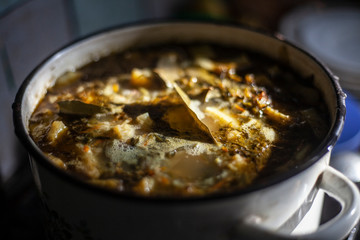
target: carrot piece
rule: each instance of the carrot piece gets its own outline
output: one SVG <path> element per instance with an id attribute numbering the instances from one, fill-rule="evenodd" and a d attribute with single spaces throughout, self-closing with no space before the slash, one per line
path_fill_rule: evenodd
<path id="1" fill-rule="evenodd" d="M 243 82 L 243 81 L 242 77 L 234 74 L 231 74 L 229 75 L 230 79 L 231 79 L 237 82 Z"/>
<path id="2" fill-rule="evenodd" d="M 90 151 L 90 147 L 86 144 L 85 146 L 84 144 L 83 151 L 87 153 L 88 152 Z"/>
<path id="3" fill-rule="evenodd" d="M 224 152 L 228 152 L 228 148 L 227 148 L 224 146 L 222 146 L 221 150 Z"/>
<path id="4" fill-rule="evenodd" d="M 162 183 L 166 185 L 169 185 L 170 183 L 169 179 L 165 177 L 162 177 L 161 180 Z"/>
<path id="5" fill-rule="evenodd" d="M 246 73 L 245 78 L 246 83 L 251 84 L 254 82 L 254 75 L 252 74 L 247 74 Z"/>
<path id="6" fill-rule="evenodd" d="M 112 87 L 114 92 L 118 92 L 119 90 L 119 84 L 115 83 L 117 84 L 113 84 Z"/>
<path id="7" fill-rule="evenodd" d="M 237 104 L 234 105 L 235 109 L 236 109 L 241 112 L 244 112 L 246 110 Z"/>

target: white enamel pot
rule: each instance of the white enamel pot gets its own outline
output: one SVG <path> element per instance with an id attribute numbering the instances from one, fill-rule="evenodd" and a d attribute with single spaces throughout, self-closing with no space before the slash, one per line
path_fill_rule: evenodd
<path id="1" fill-rule="evenodd" d="M 277 36 L 272 36 L 237 26 L 210 23 L 192 22 L 159 22 L 129 25 L 106 30 L 79 40 L 64 47 L 42 62 L 28 77 L 20 88 L 13 105 L 14 121 L 16 134 L 29 151 L 32 170 L 47 213 L 47 231 L 51 239 L 173 239 L 222 239 L 343 239 L 360 218 L 360 202 L 359 193 L 355 185 L 341 174 L 328 166 L 331 151 L 342 130 L 345 113 L 345 96 L 340 87 L 337 79 L 315 58 Z M 28 129 L 29 118 L 48 87 L 52 86 L 56 78 L 66 71 L 82 66 L 91 61 L 114 51 L 121 51 L 130 47 L 158 44 L 165 42 L 204 42 L 225 44 L 229 46 L 240 47 L 259 52 L 272 58 L 277 61 L 285 61 L 288 65 L 306 76 L 313 76 L 315 86 L 321 92 L 329 114 L 330 126 L 327 135 L 319 146 L 294 167 L 285 172 L 274 175 L 263 181 L 243 190 L 223 195 L 186 199 L 162 199 L 131 196 L 108 191 L 81 181 L 57 168 L 51 164 L 29 136 Z M 313 232 L 295 236 L 290 233 L 304 215 L 319 189 L 324 190 L 340 202 L 342 210 L 335 218 L 320 227 Z"/>

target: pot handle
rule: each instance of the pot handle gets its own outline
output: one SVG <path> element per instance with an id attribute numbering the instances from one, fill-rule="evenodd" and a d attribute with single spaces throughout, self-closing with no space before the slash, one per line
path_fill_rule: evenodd
<path id="1" fill-rule="evenodd" d="M 319 186 L 318 187 L 323 190 L 338 201 L 342 207 L 341 211 L 334 218 L 320 226 L 315 232 L 301 235 L 289 235 L 264 229 L 259 226 L 257 226 L 246 224 L 240 224 L 233 229 L 231 233 L 231 239 L 239 239 L 256 240 L 260 239 L 275 240 L 295 240 L 293 239 L 302 240 L 335 240 L 344 239 L 350 232 L 359 220 L 360 214 L 360 194 L 355 184 L 348 179 L 341 173 L 329 166 L 324 171 L 320 176 Z"/>

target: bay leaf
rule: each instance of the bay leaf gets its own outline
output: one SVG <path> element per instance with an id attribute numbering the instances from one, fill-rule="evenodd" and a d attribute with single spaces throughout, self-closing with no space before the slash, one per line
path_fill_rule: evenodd
<path id="1" fill-rule="evenodd" d="M 197 127 L 205 133 L 209 138 L 212 142 L 218 144 L 217 140 L 215 138 L 211 132 L 208 126 L 203 122 L 199 116 L 199 114 L 191 104 L 191 100 L 187 94 L 181 89 L 175 81 L 182 77 L 182 70 L 179 66 L 176 60 L 176 56 L 170 55 L 163 55 L 159 60 L 156 67 L 155 71 L 165 83 L 168 88 L 174 88 L 177 93 L 187 109 Z"/>
<path id="2" fill-rule="evenodd" d="M 60 109 L 60 113 L 73 115 L 77 115 L 84 116 L 82 115 L 89 116 L 94 115 L 98 113 L 104 113 L 108 112 L 108 109 L 104 107 L 92 104 L 89 104 L 81 101 L 75 100 L 68 100 L 66 101 L 62 101 L 58 102 L 59 107 Z"/>

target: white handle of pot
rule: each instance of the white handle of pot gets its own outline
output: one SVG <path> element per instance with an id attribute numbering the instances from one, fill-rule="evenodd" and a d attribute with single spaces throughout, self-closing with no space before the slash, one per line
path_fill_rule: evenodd
<path id="1" fill-rule="evenodd" d="M 283 240 L 287 239 L 292 240 L 296 239 L 300 240 L 336 240 L 343 239 L 347 236 L 358 221 L 360 216 L 360 194 L 355 184 L 348 179 L 341 173 L 331 167 L 327 167 L 322 174 L 319 184 L 319 188 L 323 190 L 338 201 L 343 206 L 339 214 L 329 221 L 320 226 L 315 232 L 301 235 L 288 235 L 260 228 L 260 227 L 247 224 L 239 224 L 232 233 L 233 239 L 237 239 L 256 240 L 260 239 L 275 240 Z"/>

